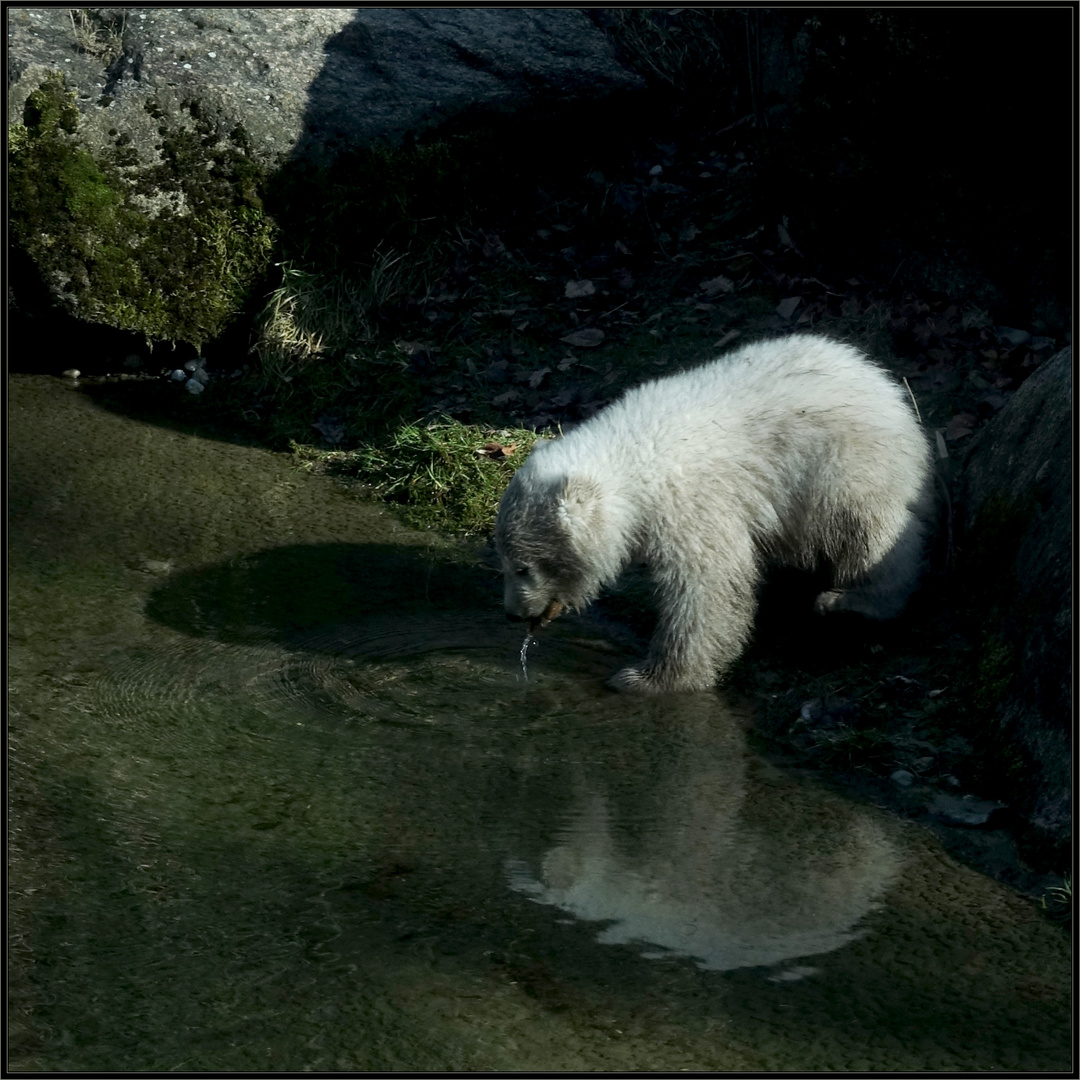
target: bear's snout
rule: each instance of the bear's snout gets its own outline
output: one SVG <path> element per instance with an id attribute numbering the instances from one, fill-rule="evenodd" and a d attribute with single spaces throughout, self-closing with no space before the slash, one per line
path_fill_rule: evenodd
<path id="1" fill-rule="evenodd" d="M 530 629 L 533 630 L 545 626 L 563 610 L 564 605 L 559 600 L 552 600 L 547 605 L 541 615 L 530 620 Z"/>

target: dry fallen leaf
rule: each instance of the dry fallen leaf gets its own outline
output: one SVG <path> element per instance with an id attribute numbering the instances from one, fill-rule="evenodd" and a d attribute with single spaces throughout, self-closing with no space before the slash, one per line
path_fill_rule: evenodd
<path id="1" fill-rule="evenodd" d="M 595 294 L 596 290 L 594 283 L 590 280 L 567 281 L 564 293 L 565 298 L 575 299 L 593 295 Z"/>
<path id="2" fill-rule="evenodd" d="M 945 440 L 954 441 L 972 434 L 976 418 L 971 413 L 959 413 L 951 419 L 945 430 Z"/>
<path id="3" fill-rule="evenodd" d="M 586 348 L 599 346 L 604 339 L 604 332 L 598 328 L 592 327 L 587 327 L 572 332 L 560 338 L 562 342 L 572 346 Z"/>
<path id="4" fill-rule="evenodd" d="M 482 251 L 485 258 L 492 258 L 500 254 L 505 253 L 506 249 L 500 237 L 494 233 L 485 233 L 482 247 Z"/>
<path id="5" fill-rule="evenodd" d="M 722 293 L 729 293 L 735 291 L 735 282 L 721 274 L 719 277 L 710 278 L 706 281 L 704 281 L 698 286 L 706 296 L 718 296 Z"/>
<path id="6" fill-rule="evenodd" d="M 791 318 L 801 301 L 801 297 L 796 296 L 783 299 L 776 307 L 777 314 L 782 318 L 787 319 Z"/>
<path id="7" fill-rule="evenodd" d="M 484 456 L 492 459 L 499 460 L 510 457 L 516 450 L 516 444 L 505 445 L 494 441 L 486 443 L 475 452 L 479 455 Z"/>

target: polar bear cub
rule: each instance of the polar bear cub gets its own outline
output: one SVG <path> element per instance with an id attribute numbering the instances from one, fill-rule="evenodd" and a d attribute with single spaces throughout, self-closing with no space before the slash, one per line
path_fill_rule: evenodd
<path id="1" fill-rule="evenodd" d="M 645 662 L 616 673 L 610 684 L 623 691 L 645 693 L 708 688 L 737 659 L 751 634 L 759 582 L 768 561 L 808 568 L 829 564 L 835 587 L 816 598 L 818 611 L 853 611 L 879 620 L 900 614 L 919 577 L 931 487 L 930 447 L 901 386 L 855 348 L 819 336 L 797 335 L 748 345 L 702 367 L 638 386 L 562 438 L 539 442 L 513 477 L 500 502 L 495 537 L 504 575 L 507 616 L 541 626 L 565 608 L 579 610 L 615 581 L 632 559 L 646 561 L 656 589 L 660 619 Z"/>

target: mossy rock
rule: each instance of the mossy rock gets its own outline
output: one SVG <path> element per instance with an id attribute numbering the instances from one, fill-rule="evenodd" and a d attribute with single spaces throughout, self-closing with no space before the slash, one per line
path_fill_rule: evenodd
<path id="1" fill-rule="evenodd" d="M 92 153 L 79 143 L 79 113 L 61 75 L 53 74 L 28 97 L 21 125 L 11 126 L 8 171 L 12 237 L 34 262 L 54 297 L 72 314 L 87 321 L 141 333 L 150 341 L 184 341 L 198 346 L 218 335 L 241 308 L 269 264 L 277 229 L 261 205 L 262 172 L 249 153 L 242 129 L 227 131 L 193 101 L 184 104 L 191 126 L 161 122 L 158 162 L 141 163 L 121 135 L 109 154 Z"/>

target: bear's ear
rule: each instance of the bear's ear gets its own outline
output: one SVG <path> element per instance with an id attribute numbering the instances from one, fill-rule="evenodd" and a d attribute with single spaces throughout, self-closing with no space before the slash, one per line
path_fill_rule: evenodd
<path id="1" fill-rule="evenodd" d="M 597 481 L 590 477 L 579 475 L 572 475 L 563 478 L 557 499 L 557 517 L 565 532 L 572 537 L 584 537 L 595 531 L 599 524 L 602 513 L 602 491 Z"/>

